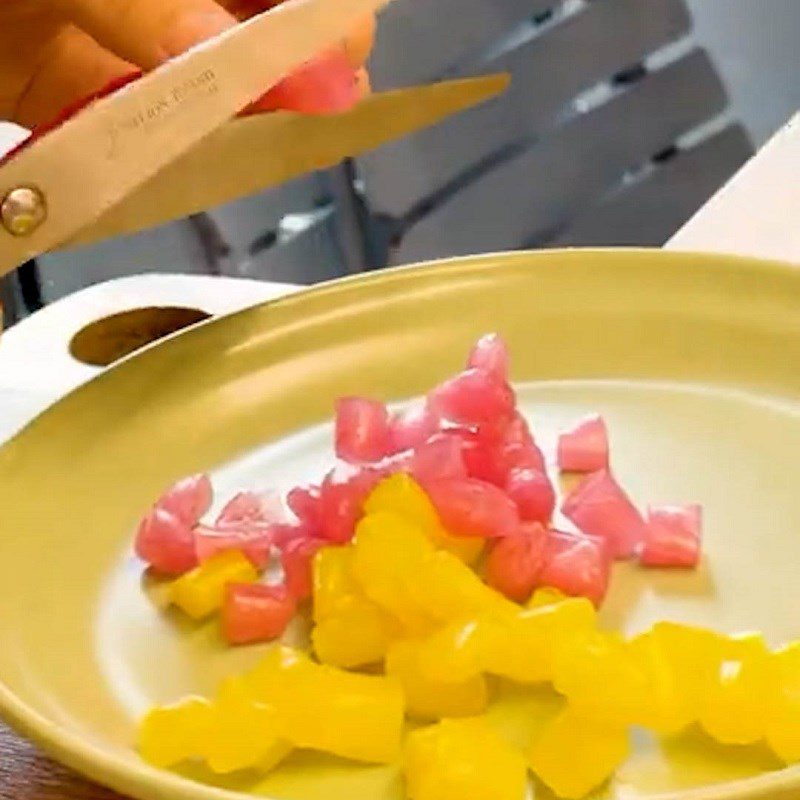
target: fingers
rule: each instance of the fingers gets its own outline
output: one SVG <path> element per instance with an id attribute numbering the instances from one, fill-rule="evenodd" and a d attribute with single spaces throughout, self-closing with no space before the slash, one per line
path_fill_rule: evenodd
<path id="1" fill-rule="evenodd" d="M 211 37 L 236 24 L 236 18 L 214 0 L 55 0 L 62 10 L 101 45 L 123 59 L 146 69 L 151 69 L 200 42 Z"/>
<path id="2" fill-rule="evenodd" d="M 356 70 L 356 79 L 357 89 L 360 99 L 363 99 L 369 96 L 371 92 L 371 83 L 369 74 L 366 68 L 361 67 Z"/>
<path id="3" fill-rule="evenodd" d="M 353 28 L 343 44 L 346 54 L 351 65 L 355 68 L 360 67 L 365 64 L 373 47 L 376 28 L 376 21 L 374 15 L 370 14 L 365 17 Z"/>
<path id="4" fill-rule="evenodd" d="M 69 24 L 50 42 L 38 63 L 36 72 L 14 106 L 13 120 L 29 128 L 52 118 L 66 106 L 101 89 L 114 79 L 130 73 L 135 66 L 149 69 L 237 23 L 232 11 L 243 16 L 276 4 L 276 0 L 187 0 L 52 0 L 58 8 L 84 30 Z M 354 68 L 360 67 L 368 57 L 374 39 L 375 21 L 371 15 L 361 21 L 341 45 Z M 362 94 L 369 93 L 368 77 L 364 70 L 358 70 L 358 84 Z"/>
<path id="5" fill-rule="evenodd" d="M 16 105 L 13 121 L 30 128 L 54 118 L 64 107 L 98 91 L 113 79 L 130 73 L 134 67 L 101 47 L 87 34 L 73 26 L 67 26 L 56 36 L 43 54 L 39 67 Z"/>

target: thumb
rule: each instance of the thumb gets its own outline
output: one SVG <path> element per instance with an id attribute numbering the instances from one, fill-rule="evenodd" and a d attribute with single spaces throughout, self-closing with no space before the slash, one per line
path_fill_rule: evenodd
<path id="1" fill-rule="evenodd" d="M 146 70 L 152 69 L 196 44 L 214 36 L 236 24 L 236 18 L 213 0 L 55 0 L 59 7 L 78 25 L 104 47 L 124 59 Z"/>

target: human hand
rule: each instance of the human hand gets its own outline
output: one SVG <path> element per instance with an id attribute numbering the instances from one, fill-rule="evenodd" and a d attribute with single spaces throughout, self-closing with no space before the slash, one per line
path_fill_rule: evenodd
<path id="1" fill-rule="evenodd" d="M 149 70 L 198 43 L 217 34 L 273 4 L 275 0 L 99 0 L 1 0 L 0 5 L 0 117 L 30 127 L 55 117 L 61 109 L 99 90 L 111 81 L 139 69 Z M 362 65 L 369 54 L 374 34 L 374 18 L 362 21 L 340 46 L 354 68 Z"/>

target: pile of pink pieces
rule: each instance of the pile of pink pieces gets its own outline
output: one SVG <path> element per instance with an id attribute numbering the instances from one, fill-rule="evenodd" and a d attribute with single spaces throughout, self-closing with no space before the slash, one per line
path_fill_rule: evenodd
<path id="1" fill-rule="evenodd" d="M 311 593 L 311 561 L 319 547 L 350 542 L 368 493 L 384 478 L 401 471 L 408 473 L 427 491 L 446 530 L 454 535 L 487 539 L 489 548 L 485 563 L 485 580 L 514 600 L 522 601 L 537 587 L 548 586 L 601 603 L 608 589 L 612 560 L 636 558 L 647 567 L 695 567 L 699 561 L 701 533 L 699 505 L 650 507 L 643 516 L 610 472 L 607 428 L 601 416 L 588 416 L 560 435 L 555 460 L 559 471 L 587 474 L 562 501 L 561 512 L 578 530 L 572 533 L 551 527 L 558 494 L 547 472 L 545 459 L 516 403 L 515 394 L 509 383 L 509 354 L 503 339 L 493 334 L 482 337 L 471 351 L 465 371 L 435 387 L 418 407 L 392 415 L 380 401 L 349 397 L 336 403 L 335 450 L 339 462 L 318 485 L 294 487 L 286 497 L 290 518 L 277 494 L 244 492 L 233 497 L 211 526 L 201 522 L 212 503 L 212 485 L 205 474 L 181 480 L 161 497 L 140 524 L 135 552 L 158 572 L 173 575 L 188 571 L 219 552 L 237 548 L 261 570 L 277 555 L 283 567 L 286 591 L 298 601 Z"/>

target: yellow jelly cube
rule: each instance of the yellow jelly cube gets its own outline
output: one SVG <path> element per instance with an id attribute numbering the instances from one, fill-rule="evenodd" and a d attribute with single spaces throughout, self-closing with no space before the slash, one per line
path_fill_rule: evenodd
<path id="1" fill-rule="evenodd" d="M 550 587 L 542 587 L 535 590 L 535 591 L 527 603 L 527 607 L 532 609 L 556 604 L 565 600 L 569 597 L 556 588 Z"/>
<path id="2" fill-rule="evenodd" d="M 542 733 L 536 738 L 531 749 L 529 762 L 534 773 L 560 797 L 575 800 L 583 797 L 610 778 L 628 754 L 629 746 L 626 728 L 599 721 L 572 708 L 568 707 L 549 723 Z"/>
<path id="3" fill-rule="evenodd" d="M 282 762 L 294 749 L 292 745 L 284 739 L 277 739 L 272 742 L 269 748 L 255 767 L 259 772 L 268 773 Z"/>
<path id="4" fill-rule="evenodd" d="M 139 729 L 139 751 L 144 760 L 155 766 L 164 768 L 173 766 L 185 760 L 201 756 L 205 750 L 212 724 L 212 706 L 206 699 L 198 697 L 189 697 L 175 704 L 155 708 L 149 711 L 141 721 Z"/>
<path id="5" fill-rule="evenodd" d="M 334 614 L 343 598 L 362 593 L 352 573 L 354 550 L 349 546 L 332 546 L 320 549 L 316 554 L 313 561 L 313 620 L 318 622 Z"/>
<path id="6" fill-rule="evenodd" d="M 700 724 L 709 735 L 723 744 L 752 744 L 765 737 L 776 689 L 775 663 L 761 636 L 752 636 L 730 640 L 727 657 L 721 662 L 717 682 L 710 687 L 699 717 Z"/>
<path id="7" fill-rule="evenodd" d="M 728 642 L 727 638 L 715 632 L 695 626 L 665 621 L 656 623 L 649 632 L 654 646 L 669 664 L 671 673 L 674 677 L 679 695 L 683 698 L 684 711 L 691 721 L 696 721 L 709 690 L 717 681 L 720 664 L 723 660 Z"/>
<path id="8" fill-rule="evenodd" d="M 327 616 L 315 626 L 312 632 L 312 642 L 315 654 L 321 663 L 343 668 L 355 668 L 383 661 L 390 641 L 397 633 L 397 626 L 383 610 L 366 598 L 354 595 L 345 595 L 339 599 L 336 612 Z"/>
<path id="9" fill-rule="evenodd" d="M 450 533 L 442 526 L 425 532 L 435 547 L 453 554 L 467 565 L 474 565 L 479 559 L 485 548 L 485 540 L 480 537 L 461 536 Z"/>
<path id="10" fill-rule="evenodd" d="M 481 673 L 483 669 L 483 640 L 486 629 L 486 622 L 473 620 L 461 623 L 456 622 L 443 627 L 419 642 L 418 660 L 421 673 L 428 680 L 435 683 L 462 683 L 468 681 Z"/>
<path id="11" fill-rule="evenodd" d="M 639 721 L 658 733 L 666 735 L 675 734 L 696 720 L 699 710 L 692 693 L 683 691 L 669 655 L 665 653 L 661 642 L 654 636 L 651 630 L 634 638 L 630 643 L 631 653 L 646 676 L 651 696 L 651 704 L 649 712 L 643 714 Z"/>
<path id="12" fill-rule="evenodd" d="M 426 615 L 441 624 L 485 614 L 513 616 L 519 612 L 519 607 L 483 582 L 473 570 L 451 553 L 444 551 L 436 551 L 423 560 L 419 566 L 416 580 L 412 585 L 412 592 L 416 602 Z"/>
<path id="13" fill-rule="evenodd" d="M 419 657 L 419 643 L 409 640 L 395 642 L 390 646 L 386 659 L 386 674 L 395 677 L 400 682 L 405 696 L 407 713 L 411 716 L 422 719 L 440 719 L 444 717 L 454 717 L 473 716 L 484 712 L 488 702 L 488 690 L 485 678 L 481 675 L 477 675 L 465 681 L 444 683 L 431 681 L 420 670 Z"/>
<path id="14" fill-rule="evenodd" d="M 276 751 L 287 753 L 286 747 L 279 745 L 277 713 L 272 707 L 254 699 L 241 678 L 232 677 L 222 683 L 212 707 L 212 715 L 210 731 L 204 747 L 204 753 L 207 763 L 214 772 L 227 773 L 242 769 L 259 767 L 263 770 L 269 762 L 275 765 L 274 755 Z"/>
<path id="15" fill-rule="evenodd" d="M 258 574 L 254 566 L 241 552 L 233 550 L 220 553 L 212 557 L 199 566 L 174 581 L 170 586 L 170 600 L 191 617 L 200 620 L 222 607 L 226 585 L 230 583 L 254 583 L 258 578 Z"/>
<path id="16" fill-rule="evenodd" d="M 408 521 L 425 533 L 436 547 L 451 552 L 467 564 L 472 564 L 479 558 L 485 543 L 481 538 L 456 536 L 447 532 L 442 526 L 437 513 L 428 496 L 419 484 L 406 473 L 397 473 L 380 482 L 364 503 L 364 513 L 390 512 Z"/>
<path id="17" fill-rule="evenodd" d="M 779 650 L 774 654 L 775 672 L 777 679 L 777 692 L 766 730 L 767 743 L 779 758 L 788 763 L 800 762 L 800 642 L 796 642 Z"/>
<path id="18" fill-rule="evenodd" d="M 405 751 L 404 767 L 407 795 L 412 800 L 524 800 L 527 786 L 526 767 L 523 756 L 502 739 L 481 716 L 455 720 L 447 719 L 433 726 L 414 731 L 408 736 Z"/>
<path id="19" fill-rule="evenodd" d="M 577 639 L 583 638 L 594 630 L 596 623 L 596 612 L 591 602 L 585 598 L 570 598 L 559 603 L 521 611 L 513 617 L 482 622 L 483 631 L 481 639 L 483 666 L 485 671 L 523 683 L 530 683 L 553 680 L 555 659 L 560 650 L 569 646 Z"/>
<path id="20" fill-rule="evenodd" d="M 622 726 L 635 723 L 648 724 L 652 711 L 651 689 L 646 674 L 631 648 L 619 635 L 596 631 L 561 650 L 557 655 L 553 685 L 556 690 L 567 698 L 571 706 L 578 708 L 585 714 Z"/>
<path id="21" fill-rule="evenodd" d="M 314 749 L 361 761 L 387 763 L 396 758 L 399 752 L 404 713 L 404 697 L 399 683 L 393 678 L 352 673 L 312 662 L 306 655 L 292 648 L 280 646 L 270 651 L 260 664 L 245 677 L 248 687 L 256 698 L 274 707 L 278 714 L 281 735 L 295 746 Z"/>
<path id="22" fill-rule="evenodd" d="M 416 584 L 419 580 L 420 569 L 426 558 L 434 552 L 433 545 L 420 529 L 401 517 L 387 512 L 378 512 L 364 517 L 357 526 L 354 549 L 353 574 L 365 595 L 411 631 L 430 630 L 434 621 L 425 614 L 414 596 Z"/>
<path id="23" fill-rule="evenodd" d="M 406 520 L 426 533 L 440 526 L 440 521 L 437 513 L 427 494 L 412 477 L 405 473 L 396 473 L 380 482 L 373 490 L 364 503 L 364 514 L 387 512 Z"/>

